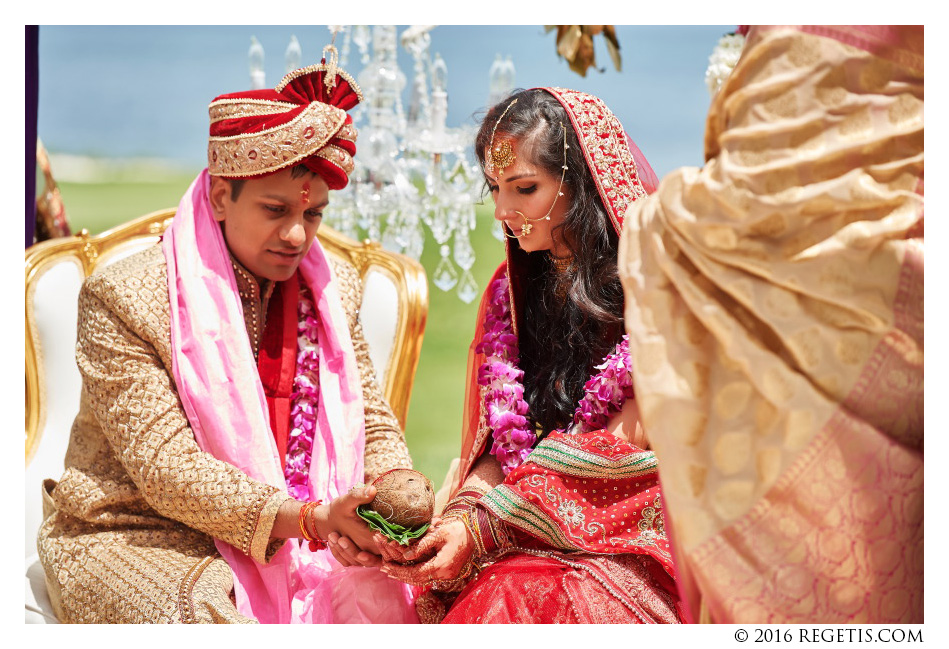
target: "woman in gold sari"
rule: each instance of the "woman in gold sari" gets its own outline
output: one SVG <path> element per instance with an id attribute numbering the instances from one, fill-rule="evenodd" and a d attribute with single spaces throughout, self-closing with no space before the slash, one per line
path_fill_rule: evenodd
<path id="1" fill-rule="evenodd" d="M 922 623 L 923 525 L 923 35 L 921 27 L 808 27 L 750 28 L 741 60 L 713 101 L 707 122 L 705 167 L 670 173 L 654 195 L 630 205 L 619 249 L 634 381 L 643 424 L 659 462 L 679 588 L 694 621 Z"/>

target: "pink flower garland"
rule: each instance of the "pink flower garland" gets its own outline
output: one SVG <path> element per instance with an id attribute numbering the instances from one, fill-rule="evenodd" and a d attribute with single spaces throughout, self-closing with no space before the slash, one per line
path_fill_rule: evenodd
<path id="1" fill-rule="evenodd" d="M 612 415 L 620 411 L 626 400 L 634 396 L 628 341 L 628 335 L 624 335 L 612 353 L 608 355 L 602 364 L 595 366 L 600 371 L 588 380 L 584 386 L 585 396 L 581 400 L 574 416 L 574 423 L 580 427 L 576 432 L 588 432 L 604 428 Z"/>
<path id="2" fill-rule="evenodd" d="M 489 286 L 490 300 L 486 314 L 484 335 L 475 352 L 484 353 L 486 357 L 478 372 L 487 426 L 491 427 L 493 440 L 491 452 L 501 464 L 504 476 L 524 462 L 536 442 L 536 436 L 530 428 L 527 417 L 528 405 L 523 398 L 523 371 L 516 366 L 519 360 L 518 340 L 514 334 L 508 296 L 508 278 L 504 275 Z M 621 409 L 626 399 L 633 396 L 628 336 L 624 336 L 613 352 L 596 369 L 601 370 L 589 379 L 584 386 L 585 395 L 574 414 L 575 432 L 588 432 L 605 427 L 610 417 Z"/>
<path id="3" fill-rule="evenodd" d="M 318 323 L 309 288 L 301 281 L 298 308 L 298 344 L 297 367 L 292 397 L 291 424 L 286 454 L 285 477 L 289 494 L 296 499 L 304 501 L 310 500 L 308 481 L 313 442 L 316 426 L 319 392 L 319 366 Z"/>
<path id="4" fill-rule="evenodd" d="M 478 372 L 478 380 L 484 402 L 486 422 L 492 431 L 493 444 L 490 452 L 498 458 L 505 475 L 522 463 L 532 449 L 536 438 L 526 417 L 529 407 L 523 399 L 522 371 L 516 367 L 519 355 L 517 338 L 514 334 L 507 295 L 508 281 L 506 277 L 501 277 L 490 286 L 490 303 L 487 310 L 484 335 L 475 352 L 483 353 L 486 357 Z"/>

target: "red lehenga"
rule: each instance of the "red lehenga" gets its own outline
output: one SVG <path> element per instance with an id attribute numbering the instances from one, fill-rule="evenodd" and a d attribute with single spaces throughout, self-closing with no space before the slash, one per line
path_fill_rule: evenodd
<path id="1" fill-rule="evenodd" d="M 665 531 L 655 455 L 618 439 L 604 430 L 573 435 L 554 432 L 538 445 L 527 461 L 509 475 L 504 483 L 483 497 L 480 505 L 504 522 L 514 545 L 461 592 L 445 618 L 446 623 L 493 623 L 516 622 L 551 623 L 674 623 L 680 621 L 679 600 L 675 586 L 669 543 Z"/>
<path id="2" fill-rule="evenodd" d="M 488 558 L 482 571 L 451 600 L 444 623 L 676 623 L 682 621 L 669 541 L 665 529 L 656 455 L 601 430 L 575 432 L 553 431 L 535 447 L 525 462 L 509 473 L 503 483 L 479 499 L 476 511 L 501 523 L 508 542 Z M 552 88 L 542 90 L 556 97 L 568 112 L 612 225 L 619 231 L 626 207 L 655 188 L 657 178 L 639 150 L 625 134 L 619 122 L 601 100 L 581 92 Z M 469 351 L 468 384 L 460 465 L 453 492 L 458 493 L 491 436 L 476 375 L 486 356 L 476 348 L 483 337 L 494 281 L 507 276 L 514 335 L 523 316 L 519 313 L 527 254 L 508 238 L 507 261 L 498 268 L 482 300 L 474 341 Z"/>

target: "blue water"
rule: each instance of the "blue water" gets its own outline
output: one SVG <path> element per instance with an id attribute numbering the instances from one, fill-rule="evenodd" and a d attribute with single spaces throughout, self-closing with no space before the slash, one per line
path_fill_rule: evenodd
<path id="1" fill-rule="evenodd" d="M 216 95 L 250 88 L 247 54 L 252 34 L 263 44 L 268 87 L 276 84 L 284 73 L 284 51 L 294 33 L 303 47 L 303 65 L 317 62 L 323 45 L 330 41 L 326 26 L 41 26 L 39 60 L 40 72 L 39 133 L 50 152 L 110 157 L 146 156 L 164 158 L 194 170 L 205 166 L 208 104 Z M 597 64 L 604 72 L 589 70 L 585 78 L 576 74 L 556 55 L 554 36 L 539 26 L 438 26 L 431 32 L 433 52 L 440 52 L 448 67 L 449 126 L 474 123 L 472 116 L 486 105 L 490 67 L 497 53 L 512 56 L 517 69 L 516 86 L 564 86 L 596 94 L 608 104 L 643 151 L 660 177 L 678 166 L 702 164 L 702 144 L 709 97 L 703 80 L 708 58 L 719 37 L 733 26 L 617 26 L 623 71 L 615 71 L 604 45 L 597 36 Z M 347 70 L 356 77 L 361 70 L 356 47 L 351 49 Z M 400 47 L 399 64 L 408 78 L 412 74 L 411 56 Z"/>

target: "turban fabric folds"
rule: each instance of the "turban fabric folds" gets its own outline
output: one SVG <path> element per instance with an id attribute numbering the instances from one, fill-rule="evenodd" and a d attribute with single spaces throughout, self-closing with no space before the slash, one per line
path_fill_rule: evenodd
<path id="1" fill-rule="evenodd" d="M 232 178 L 248 178 L 266 175 L 297 164 L 303 164 L 326 181 L 330 189 L 343 189 L 354 166 L 353 160 L 357 132 L 347 111 L 362 100 L 361 91 L 351 76 L 330 64 L 321 63 L 288 73 L 274 89 L 261 89 L 220 95 L 209 105 L 210 131 L 208 150 L 208 168 L 211 175 Z"/>

